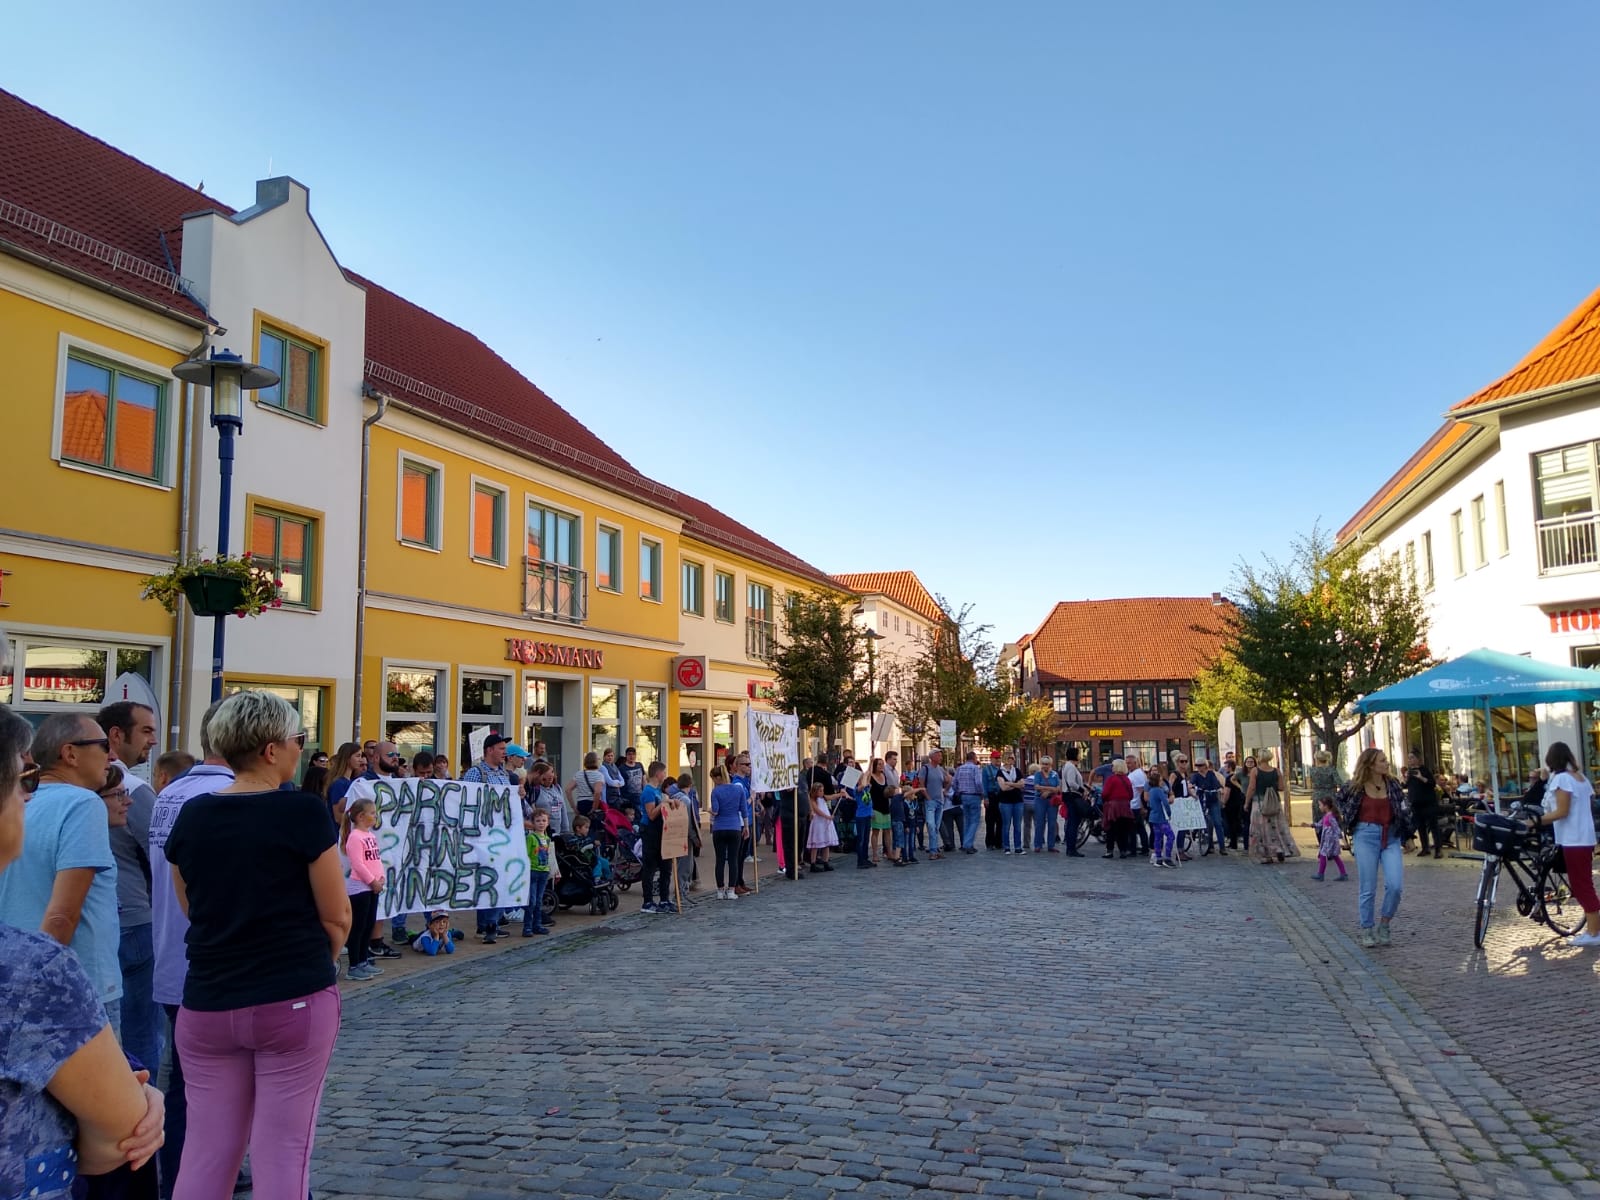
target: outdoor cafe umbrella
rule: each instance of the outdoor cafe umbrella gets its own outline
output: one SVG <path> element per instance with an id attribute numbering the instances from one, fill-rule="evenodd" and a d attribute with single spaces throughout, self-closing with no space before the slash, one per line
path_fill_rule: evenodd
<path id="1" fill-rule="evenodd" d="M 1548 703 L 1600 701 L 1600 671 L 1545 663 L 1518 655 L 1480 648 L 1363 697 L 1354 704 L 1360 713 L 1392 711 L 1414 712 L 1482 708 L 1486 723 L 1492 792 L 1497 810 L 1499 806 L 1499 780 L 1490 713 L 1493 708 Z"/>

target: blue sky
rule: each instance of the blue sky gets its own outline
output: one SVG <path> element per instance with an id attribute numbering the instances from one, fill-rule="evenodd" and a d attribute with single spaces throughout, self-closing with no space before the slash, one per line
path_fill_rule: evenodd
<path id="1" fill-rule="evenodd" d="M 1600 7 L 1587 3 L 875 3 L 480 4 L 319 4 L 294 0 L 249 13 L 220 6 L 204 27 L 148 19 L 138 4 L 23 5 L 0 43 L 0 85 L 236 206 L 250 203 L 255 178 L 288 172 L 310 187 L 314 214 L 343 262 L 474 331 L 647 472 L 700 495 L 828 571 L 908 568 L 1009 640 L 1035 626 L 1056 599 L 1225 590 L 1240 557 L 1280 551 L 1319 520 L 1335 529 L 1429 435 L 1444 408 L 1500 375 L 1600 281 L 1595 231 L 1600 160 L 1592 151 Z M 59 51 L 64 28 L 95 31 Z"/>

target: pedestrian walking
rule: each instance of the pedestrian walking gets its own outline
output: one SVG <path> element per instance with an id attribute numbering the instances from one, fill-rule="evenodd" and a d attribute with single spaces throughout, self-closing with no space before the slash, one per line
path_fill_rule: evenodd
<path id="1" fill-rule="evenodd" d="M 1583 772 L 1569 746 L 1563 742 L 1555 742 L 1546 753 L 1546 765 L 1551 773 L 1546 789 L 1539 824 L 1551 826 L 1565 863 L 1571 893 L 1585 913 L 1585 929 L 1566 940 L 1571 947 L 1600 946 L 1600 905 L 1593 878 L 1593 865 L 1596 837 L 1593 807 L 1594 788 Z"/>
<path id="2" fill-rule="evenodd" d="M 1300 856 L 1289 826 L 1282 798 L 1283 784 L 1280 772 L 1276 769 L 1273 750 L 1263 750 L 1247 780 L 1245 803 L 1249 818 L 1251 848 L 1261 865 L 1283 863 L 1288 858 Z"/>
<path id="3" fill-rule="evenodd" d="M 1352 831 L 1352 846 L 1358 870 L 1358 906 L 1361 946 L 1390 945 L 1390 924 L 1399 907 L 1403 889 L 1403 842 L 1408 831 L 1403 789 L 1390 773 L 1390 764 L 1384 751 L 1374 747 L 1361 752 L 1351 779 L 1339 796 L 1340 815 L 1344 826 Z M 1384 896 L 1376 925 L 1373 917 L 1379 871 L 1384 880 Z"/>
<path id="4" fill-rule="evenodd" d="M 1337 866 L 1340 881 L 1347 880 L 1347 873 L 1341 856 L 1342 842 L 1342 832 L 1336 812 L 1335 797 L 1325 796 L 1320 803 L 1318 826 L 1319 846 L 1318 869 L 1314 878 L 1321 882 L 1324 878 L 1327 866 L 1330 862 Z"/>

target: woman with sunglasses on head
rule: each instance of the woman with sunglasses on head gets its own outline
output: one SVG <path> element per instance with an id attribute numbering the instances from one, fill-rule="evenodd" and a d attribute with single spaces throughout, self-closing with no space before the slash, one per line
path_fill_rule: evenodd
<path id="1" fill-rule="evenodd" d="M 294 707 L 266 691 L 242 691 L 221 702 L 206 727 L 211 747 L 235 771 L 232 785 L 185 803 L 164 844 L 178 901 L 189 917 L 187 974 L 176 1029 L 189 1103 L 188 1130 L 173 1200 L 211 1200 L 230 1193 L 247 1149 L 251 1155 L 255 1194 L 265 1200 L 295 1200 L 307 1194 L 314 1122 L 341 1015 L 335 965 L 352 923 L 334 828 L 323 800 L 306 792 L 280 790 L 294 776 L 304 739 Z"/>
<path id="2" fill-rule="evenodd" d="M 127 1164 L 143 1168 L 162 1142 L 162 1097 L 133 1072 L 119 1048 L 97 990 L 75 954 L 44 933 L 0 925 L 0 1042 L 0 1195 L 60 1200 L 71 1194 L 76 1175 L 100 1175 Z M 0 881 L 23 853 L 25 794 L 37 788 L 41 771 L 23 763 L 34 730 L 8 708 L 0 704 Z"/>

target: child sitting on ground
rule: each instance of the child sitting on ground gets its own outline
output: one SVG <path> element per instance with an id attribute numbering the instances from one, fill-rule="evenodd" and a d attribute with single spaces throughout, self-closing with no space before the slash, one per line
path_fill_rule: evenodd
<path id="1" fill-rule="evenodd" d="M 454 953 L 455 947 L 449 924 L 449 914 L 441 909 L 428 913 L 426 929 L 411 941 L 411 946 L 415 951 L 432 956 L 436 956 L 441 953 L 449 955 Z"/>
<path id="2" fill-rule="evenodd" d="M 1151 865 L 1163 867 L 1175 867 L 1175 846 L 1176 836 L 1171 824 L 1171 808 L 1169 791 L 1157 773 L 1152 776 L 1145 797 L 1148 810 L 1151 846 Z"/>
<path id="3" fill-rule="evenodd" d="M 1342 841 L 1342 831 L 1335 810 L 1335 797 L 1324 797 L 1321 802 L 1323 813 L 1317 824 L 1319 840 L 1318 870 L 1314 878 L 1319 881 L 1323 880 L 1327 865 L 1330 861 L 1338 867 L 1340 880 L 1346 880 L 1348 876 L 1341 857 Z"/>

